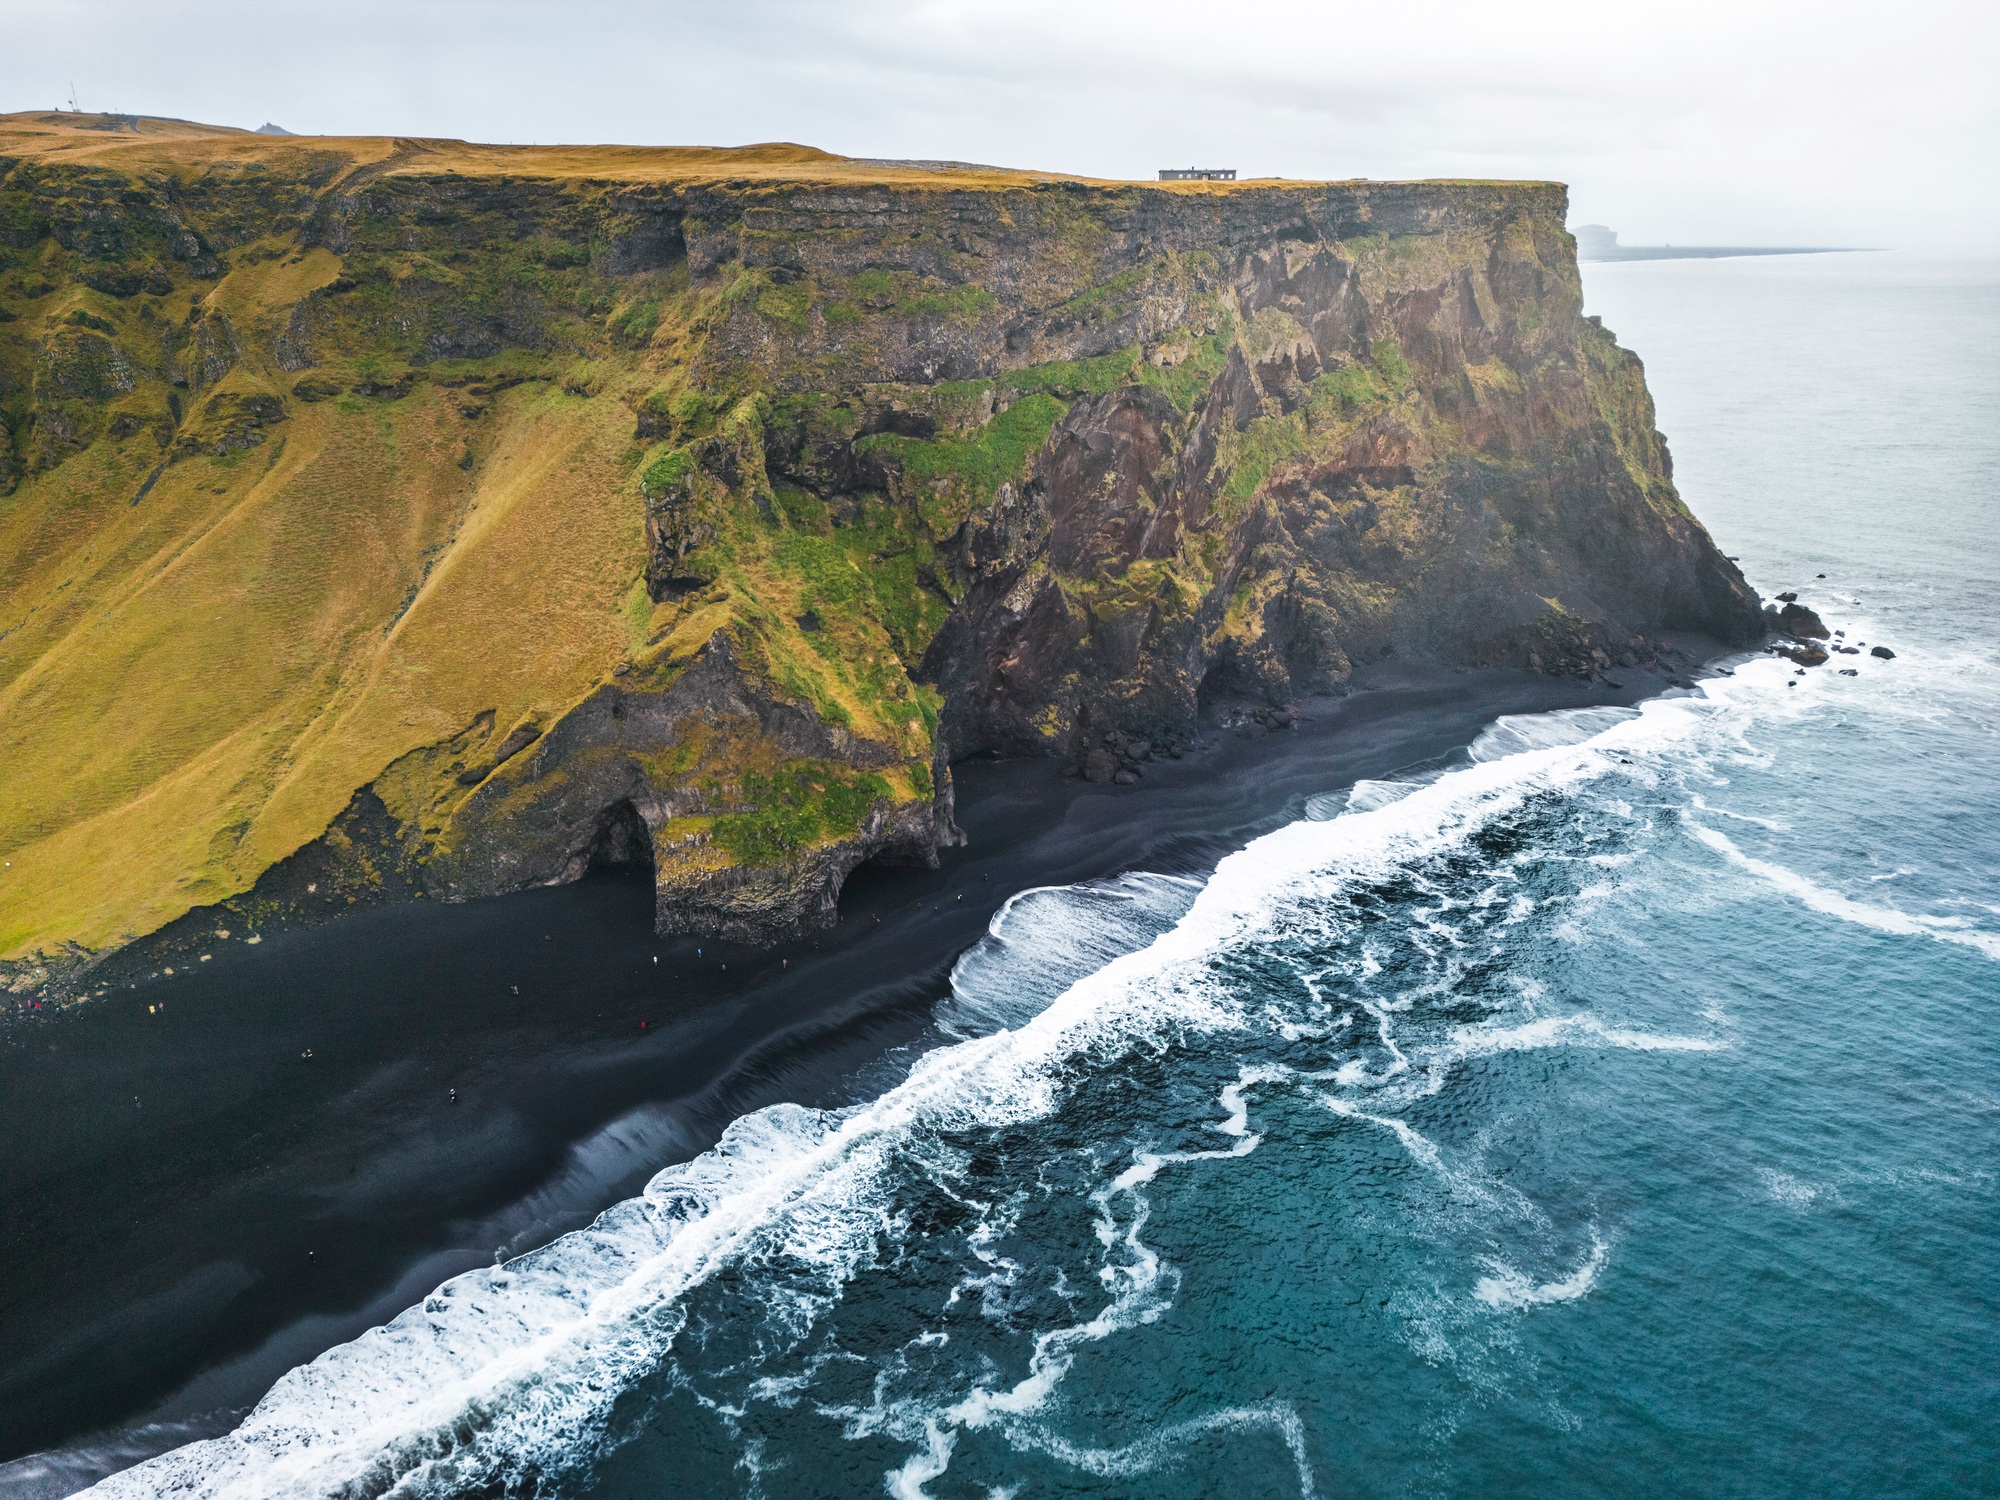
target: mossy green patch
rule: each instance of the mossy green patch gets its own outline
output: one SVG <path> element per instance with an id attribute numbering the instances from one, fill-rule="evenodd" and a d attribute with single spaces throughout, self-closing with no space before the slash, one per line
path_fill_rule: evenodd
<path id="1" fill-rule="evenodd" d="M 1392 388 L 1371 364 L 1343 362 L 1320 373 L 1312 384 L 1309 406 L 1318 422 L 1323 425 L 1352 416 L 1362 408 L 1389 398 Z"/>
<path id="2" fill-rule="evenodd" d="M 652 338 L 652 333 L 660 324 L 660 297 L 646 296 L 628 304 L 613 314 L 609 324 L 613 339 L 628 348 L 637 348 Z"/>
<path id="3" fill-rule="evenodd" d="M 752 810 L 715 816 L 710 835 L 739 865 L 767 867 L 789 863 L 801 853 L 819 845 L 856 835 L 877 804 L 891 798 L 889 783 L 873 773 L 849 773 L 831 763 L 799 759 L 770 776 L 746 775 L 738 783 L 740 797 L 755 804 Z"/>
<path id="4" fill-rule="evenodd" d="M 1086 395 L 1098 395 L 1135 382 L 1139 377 L 1139 351 L 1135 345 L 1105 355 L 1084 360 L 1049 363 L 1009 372 L 1004 378 L 1009 386 L 1020 393 L 1047 395 L 1070 401 Z"/>
<path id="5" fill-rule="evenodd" d="M 836 321 L 832 308 L 840 308 L 839 320 L 851 322 L 868 313 L 907 318 L 973 319 L 997 305 L 992 293 L 974 283 L 949 283 L 913 271 L 868 269 L 846 279 L 845 283 L 830 289 L 828 321 Z"/>
<path id="6" fill-rule="evenodd" d="M 756 306 L 761 315 L 796 332 L 803 332 L 809 324 L 812 292 L 808 285 L 796 284 L 767 286 L 757 295 Z"/>
<path id="7" fill-rule="evenodd" d="M 1139 365 L 1138 378 L 1141 383 L 1164 394 L 1184 414 L 1189 413 L 1227 365 L 1231 339 L 1228 333 L 1218 331 L 1191 340 L 1183 357 L 1167 364 L 1145 362 Z"/>
<path id="8" fill-rule="evenodd" d="M 1376 341 L 1371 350 L 1371 356 L 1375 368 L 1395 392 L 1399 393 L 1408 387 L 1412 378 L 1411 368 L 1394 340 L 1385 338 Z"/>
<path id="9" fill-rule="evenodd" d="M 1052 395 L 1038 392 L 1024 396 L 967 438 L 943 437 L 926 441 L 881 433 L 861 440 L 856 446 L 864 451 L 881 450 L 897 457 L 907 482 L 927 489 L 940 481 L 961 486 L 967 498 L 977 503 L 990 499 L 999 486 L 1024 474 L 1028 458 L 1043 445 L 1068 406 Z"/>
<path id="10" fill-rule="evenodd" d="M 621 612 L 625 623 L 629 650 L 635 652 L 644 648 L 648 641 L 652 623 L 653 607 L 643 576 L 635 579 L 625 594 Z"/>
<path id="11" fill-rule="evenodd" d="M 683 483 L 691 472 L 693 465 L 691 457 L 685 449 L 675 448 L 665 451 L 648 463 L 641 475 L 641 489 L 650 497 L 664 496 Z"/>

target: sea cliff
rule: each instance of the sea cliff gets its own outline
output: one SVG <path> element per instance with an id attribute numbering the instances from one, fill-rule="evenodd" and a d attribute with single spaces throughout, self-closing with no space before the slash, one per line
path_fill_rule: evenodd
<path id="1" fill-rule="evenodd" d="M 866 860 L 932 861 L 954 838 L 950 764 L 979 754 L 1063 756 L 1091 780 L 1129 780 L 1209 728 L 1283 726 L 1300 696 L 1338 692 L 1370 665 L 1510 665 L 1579 676 L 1654 656 L 1666 631 L 1744 642 L 1762 633 L 1757 599 L 1677 496 L 1638 360 L 1584 314 L 1560 185 L 1488 182 L 1145 184 L 855 162 L 794 146 L 692 151 L 264 137 L 165 122 L 0 116 L 0 919 L 0 956 L 16 989 L 86 991 L 100 957 L 174 922 L 206 943 L 249 939 L 270 919 L 393 896 L 459 900 L 575 877 L 600 860 L 651 862 L 660 928 L 763 942 L 831 922 L 841 882 Z"/>

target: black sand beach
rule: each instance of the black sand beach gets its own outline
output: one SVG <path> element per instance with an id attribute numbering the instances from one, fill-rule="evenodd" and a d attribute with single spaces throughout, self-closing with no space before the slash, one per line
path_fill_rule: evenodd
<path id="1" fill-rule="evenodd" d="M 649 882 L 629 872 L 468 906 L 413 904 L 362 911 L 323 927 L 217 944 L 213 961 L 11 1029 L 0 1060 L 0 1172 L 6 1275 L 0 1282 L 0 1460 L 0 1494 L 58 1495 L 192 1436 L 225 1429 L 284 1371 L 392 1316 L 453 1273 L 543 1244 L 639 1189 L 658 1168 L 704 1150 L 731 1119 L 779 1099 L 829 1105 L 870 1090 L 885 1055 L 922 1035 L 954 961 L 1015 891 L 1139 869 L 1191 873 L 1297 812 L 1303 798 L 1447 754 L 1500 714 L 1637 700 L 1664 687 L 1659 677 L 1632 670 L 1617 690 L 1513 672 L 1468 672 L 1306 704 L 1301 725 L 1254 740 L 1216 733 L 1198 754 L 1153 765 L 1137 787 L 1096 786 L 1064 777 L 1055 762 L 970 763 L 957 768 L 958 818 L 970 838 L 938 871 L 862 870 L 847 886 L 839 929 L 774 951 L 653 937 Z"/>

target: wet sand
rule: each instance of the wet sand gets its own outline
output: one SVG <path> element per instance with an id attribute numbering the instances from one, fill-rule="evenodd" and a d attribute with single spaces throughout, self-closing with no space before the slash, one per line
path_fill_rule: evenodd
<path id="1" fill-rule="evenodd" d="M 1297 815 L 1304 798 L 1451 753 L 1499 714 L 1636 700 L 1663 688 L 1658 676 L 1622 671 L 1620 690 L 1499 671 L 1452 674 L 1305 704 L 1300 726 L 1253 739 L 1215 733 L 1196 755 L 1152 765 L 1136 787 L 1090 786 L 1045 761 L 972 763 L 957 768 L 958 819 L 970 839 L 935 871 L 863 869 L 847 885 L 838 929 L 770 951 L 653 936 L 649 879 L 631 871 L 462 907 L 420 903 L 361 911 L 322 927 L 216 944 L 211 961 L 11 1032 L 0 1054 L 0 1178 L 6 1274 L 0 1278 L 0 1495 L 60 1495 L 169 1446 L 230 1427 L 284 1371 L 394 1315 L 452 1274 L 544 1243 L 639 1189 L 658 1168 L 704 1150 L 732 1118 L 778 1100 L 834 1105 L 871 1090 L 889 1056 L 921 1038 L 955 960 L 1017 890 L 1142 870 L 1197 874 L 1254 835 Z"/>

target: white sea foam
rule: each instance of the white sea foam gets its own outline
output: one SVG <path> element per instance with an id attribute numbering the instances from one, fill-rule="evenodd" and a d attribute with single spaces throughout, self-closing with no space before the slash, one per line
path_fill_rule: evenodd
<path id="1" fill-rule="evenodd" d="M 1186 1027 L 1228 1029 L 1245 1022 L 1205 974 L 1206 960 L 1227 946 L 1255 940 L 1282 911 L 1445 851 L 1532 797 L 1573 787 L 1615 766 L 1627 755 L 1688 733 L 1707 713 L 1699 698 L 1648 703 L 1643 712 L 1586 710 L 1546 716 L 1551 725 L 1510 724 L 1470 763 L 1371 810 L 1286 826 L 1224 859 L 1184 915 L 1149 944 L 1082 976 L 1018 1026 L 940 1048 L 919 1059 L 905 1080 L 870 1103 L 834 1113 L 778 1105 L 736 1121 L 710 1153 L 659 1173 L 644 1194 L 612 1208 L 594 1224 L 503 1266 L 459 1276 L 394 1320 L 286 1375 L 234 1433 L 179 1449 L 103 1482 L 96 1494 L 272 1497 L 354 1492 L 421 1494 L 476 1488 L 532 1467 L 555 1472 L 589 1446 L 618 1394 L 660 1364 L 678 1335 L 684 1293 L 751 1253 L 776 1252 L 822 1266 L 836 1281 L 864 1257 L 883 1228 L 884 1195 L 916 1141 L 972 1126 L 994 1127 L 1044 1116 L 1061 1096 L 1063 1066 L 1088 1047 Z M 1075 1342 L 1114 1326 L 1133 1303 L 1114 1297 L 1114 1307 L 1038 1350 L 1041 1374 L 1057 1373 Z M 1024 1410 L 1047 1384 L 1024 1383 L 982 1398 L 994 1414 Z M 1222 1155 L 1249 1149 L 1255 1139 L 1243 1133 Z"/>
<path id="2" fill-rule="evenodd" d="M 1690 800 L 1691 806 L 1697 810 L 1761 827 L 1774 832 L 1787 831 L 1787 825 L 1772 819 L 1737 812 L 1712 805 L 1699 793 L 1694 793 Z"/>
<path id="3" fill-rule="evenodd" d="M 1354 1059 L 1324 1073 L 1283 1075 L 1301 1083 L 1331 1082 L 1334 1090 L 1317 1093 L 1320 1104 L 1339 1116 L 1390 1132 L 1413 1161 L 1442 1177 L 1461 1200 L 1497 1206 L 1504 1197 L 1524 1201 L 1503 1182 L 1486 1180 L 1449 1158 L 1439 1145 L 1394 1112 L 1441 1093 L 1457 1064 L 1479 1056 L 1562 1047 L 1592 1047 L 1665 1052 L 1702 1052 L 1718 1050 L 1728 1044 L 1715 1038 L 1654 1033 L 1608 1025 L 1588 1014 L 1543 1017 L 1511 1025 L 1458 1026 L 1443 1042 L 1408 1057 L 1390 1039 L 1386 1018 L 1381 1018 L 1384 1040 L 1396 1059 L 1390 1068 L 1374 1073 Z M 1358 1089 L 1372 1091 L 1367 1107 L 1349 1094 Z"/>
<path id="4" fill-rule="evenodd" d="M 1433 778 L 1418 777 L 1405 779 L 1361 779 L 1348 788 L 1313 796 L 1304 804 L 1304 816 L 1309 821 L 1327 821 L 1347 814 L 1373 811 L 1400 799 Z"/>
<path id="5" fill-rule="evenodd" d="M 1475 1298 L 1489 1307 L 1506 1310 L 1578 1300 L 1586 1296 L 1594 1287 L 1608 1256 L 1608 1247 L 1593 1231 L 1591 1252 L 1576 1270 L 1563 1278 L 1541 1283 L 1503 1261 L 1489 1260 L 1487 1264 L 1494 1274 L 1481 1278 L 1473 1289 Z"/>
<path id="6" fill-rule="evenodd" d="M 1328 821 L 1341 815 L 1346 810 L 1350 792 L 1349 788 L 1338 791 L 1318 794 L 1307 799 L 1303 808 L 1304 817 L 1312 821 Z"/>
<path id="7" fill-rule="evenodd" d="M 1141 1237 L 1152 1207 L 1143 1190 L 1168 1166 L 1241 1157 L 1255 1150 L 1262 1138 L 1249 1132 L 1246 1089 L 1287 1074 L 1284 1069 L 1246 1069 L 1219 1096 L 1226 1118 L 1210 1128 L 1232 1139 L 1230 1145 L 1208 1151 L 1136 1152 L 1130 1165 L 1092 1194 L 1098 1241 L 1119 1257 L 1101 1267 L 1100 1278 L 1113 1294 L 1090 1318 L 1036 1334 L 1025 1377 L 1005 1389 L 981 1383 L 957 1401 L 941 1406 L 912 1401 L 885 1402 L 880 1395 L 869 1410 L 830 1413 L 848 1418 L 850 1436 L 882 1431 L 917 1444 L 912 1457 L 888 1479 L 891 1494 L 922 1498 L 927 1483 L 946 1472 L 960 1431 L 1000 1428 L 1017 1447 L 1038 1448 L 1090 1472 L 1109 1475 L 1146 1473 L 1172 1457 L 1176 1447 L 1203 1433 L 1275 1425 L 1286 1435 L 1298 1467 L 1302 1494 L 1316 1492 L 1295 1413 L 1281 1404 L 1224 1411 L 1186 1423 L 1122 1449 L 1083 1448 L 1052 1437 L 1034 1419 L 1046 1409 L 1082 1349 L 1163 1315 L 1179 1277 Z"/>
<path id="8" fill-rule="evenodd" d="M 1394 1135 L 1412 1159 L 1436 1172 L 1449 1174 L 1443 1155 L 1437 1145 L 1404 1120 L 1394 1115 L 1373 1113 L 1338 1095 L 1322 1095 L 1321 1101 L 1329 1110 L 1343 1117 L 1379 1126 Z M 1349 1079 L 1337 1077 L 1336 1082 L 1347 1086 Z M 1460 1183 L 1474 1191 L 1478 1197 L 1476 1186 L 1469 1183 Z"/>
<path id="9" fill-rule="evenodd" d="M 1808 1210 L 1820 1195 L 1819 1189 L 1785 1172 L 1769 1167 L 1759 1167 L 1757 1174 L 1767 1195 L 1780 1204 L 1798 1211 Z"/>
<path id="10" fill-rule="evenodd" d="M 1348 795 L 1342 812 L 1353 814 L 1371 812 L 1402 799 L 1423 784 L 1417 781 L 1388 779 L 1370 780 L 1365 779 L 1355 783 Z"/>
<path id="11" fill-rule="evenodd" d="M 1713 1051 L 1728 1044 L 1712 1037 L 1660 1034 L 1607 1025 L 1594 1016 L 1586 1014 L 1541 1017 L 1524 1023 L 1504 1026 L 1468 1026 L 1457 1030 L 1439 1059 L 1456 1060 L 1501 1052 L 1534 1050 L 1560 1046 L 1593 1046 L 1645 1051 Z"/>
<path id="12" fill-rule="evenodd" d="M 1816 911 L 1885 933 L 1903 936 L 1923 936 L 1971 948 L 2000 961 L 2000 933 L 1962 928 L 1955 919 L 1912 914 L 1851 899 L 1783 866 L 1748 855 L 1725 834 L 1690 820 L 1688 827 L 1694 837 L 1738 866 Z"/>
<path id="13" fill-rule="evenodd" d="M 1210 1434 L 1265 1430 L 1275 1432 L 1289 1448 L 1302 1500 L 1311 1500 L 1319 1493 L 1306 1446 L 1304 1426 L 1293 1407 L 1287 1402 L 1271 1401 L 1252 1406 L 1235 1407 L 1173 1425 L 1133 1443 L 1117 1448 L 1091 1447 L 1068 1442 L 1039 1431 L 1026 1431 L 1013 1435 L 1019 1447 L 1040 1449 L 1081 1471 L 1107 1478 L 1132 1478 L 1170 1467 L 1191 1444 Z"/>

